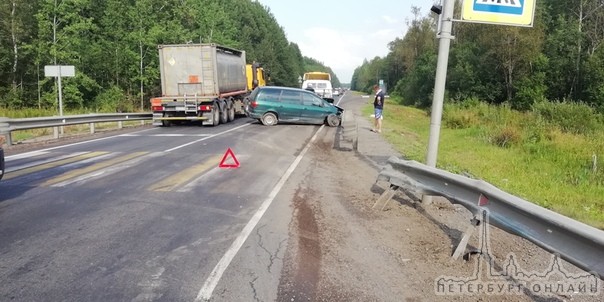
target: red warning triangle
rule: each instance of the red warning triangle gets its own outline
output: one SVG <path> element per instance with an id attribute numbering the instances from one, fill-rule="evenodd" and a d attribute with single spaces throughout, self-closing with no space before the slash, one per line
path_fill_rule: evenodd
<path id="1" fill-rule="evenodd" d="M 228 148 L 228 149 L 225 153 L 219 165 L 220 168 L 238 168 L 240 165 L 239 161 L 236 158 L 231 148 Z M 234 164 L 227 164 L 226 162 L 230 155 L 231 159 L 232 157 L 232 161 L 234 161 Z"/>
<path id="2" fill-rule="evenodd" d="M 479 206 L 483 206 L 487 205 L 489 201 L 487 197 L 481 193 L 480 198 L 479 196 L 478 204 Z"/>

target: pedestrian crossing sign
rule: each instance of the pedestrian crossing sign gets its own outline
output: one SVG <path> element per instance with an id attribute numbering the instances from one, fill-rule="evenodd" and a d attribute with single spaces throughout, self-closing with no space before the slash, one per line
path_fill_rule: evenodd
<path id="1" fill-rule="evenodd" d="M 485 23 L 508 25 L 532 27 L 536 0 L 463 0 L 462 15 L 462 20 L 470 22 Z"/>

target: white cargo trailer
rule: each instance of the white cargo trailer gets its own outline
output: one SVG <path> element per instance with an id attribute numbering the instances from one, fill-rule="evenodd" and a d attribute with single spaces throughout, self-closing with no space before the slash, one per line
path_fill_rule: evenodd
<path id="1" fill-rule="evenodd" d="M 238 50 L 214 44 L 182 44 L 178 45 L 159 45 L 159 56 L 162 96 L 151 99 L 151 108 L 153 112 L 153 124 L 165 126 L 185 121 L 201 121 L 203 125 L 216 125 L 229 122 L 235 119 L 236 114 L 244 114 L 244 104 L 245 98 L 249 93 L 247 83 L 245 51 Z"/>

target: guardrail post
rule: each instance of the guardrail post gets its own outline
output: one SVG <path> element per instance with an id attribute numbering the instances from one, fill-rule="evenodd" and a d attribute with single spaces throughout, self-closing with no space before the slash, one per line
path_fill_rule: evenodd
<path id="1" fill-rule="evenodd" d="M 118 123 L 118 129 L 122 129 L 123 127 L 123 123 L 124 122 L 120 121 Z"/>
<path id="2" fill-rule="evenodd" d="M 53 127 L 53 136 L 55 139 L 59 139 L 59 127 Z"/>
<path id="3" fill-rule="evenodd" d="M 4 136 L 4 137 L 8 146 L 12 145 L 12 143 L 10 127 L 9 121 L 11 121 L 6 117 L 0 117 L 0 135 Z"/>
<path id="4" fill-rule="evenodd" d="M 390 185 L 388 189 L 384 191 L 376 201 L 372 207 L 373 208 L 375 208 L 380 202 L 384 203 L 381 209 L 383 211 L 389 202 L 394 196 L 399 188 L 398 186 L 394 185 Z"/>
<path id="5" fill-rule="evenodd" d="M 462 239 L 458 245 L 451 259 L 451 261 L 456 260 L 462 255 L 466 248 L 470 238 L 479 225 L 480 225 L 481 221 L 475 217 L 470 220 L 471 224 L 466 230 Z"/>
<path id="6" fill-rule="evenodd" d="M 94 134 L 95 132 L 95 124 L 93 123 L 89 123 L 90 133 L 90 134 Z"/>

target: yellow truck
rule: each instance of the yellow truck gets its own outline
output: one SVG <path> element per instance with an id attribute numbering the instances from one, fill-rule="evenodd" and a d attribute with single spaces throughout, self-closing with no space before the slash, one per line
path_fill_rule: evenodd
<path id="1" fill-rule="evenodd" d="M 329 73 L 321 72 L 308 72 L 304 74 L 303 79 L 304 81 L 309 80 L 324 80 L 331 81 L 331 76 Z"/>
<path id="2" fill-rule="evenodd" d="M 256 86 L 265 86 L 267 78 L 263 69 L 256 63 L 246 64 L 245 51 L 233 49 L 215 44 L 178 44 L 176 45 L 159 45 L 159 52 L 161 87 L 162 95 L 151 99 L 151 108 L 153 112 L 153 124 L 160 126 L 169 126 L 173 123 L 178 123 L 186 121 L 201 121 L 202 124 L 215 126 L 221 123 L 228 123 L 235 119 L 237 114 L 245 115 L 245 99 Z"/>

